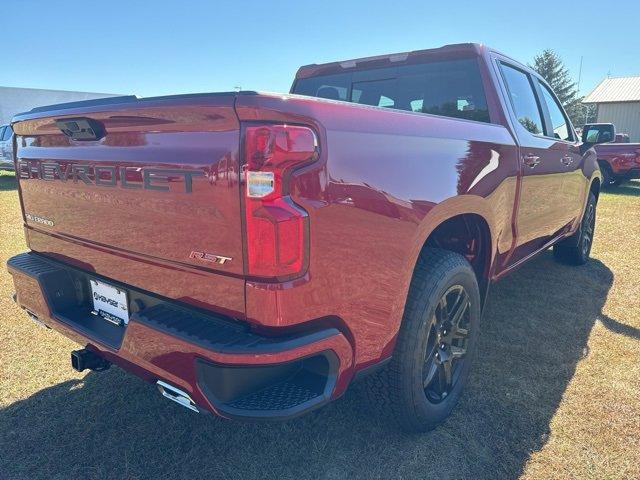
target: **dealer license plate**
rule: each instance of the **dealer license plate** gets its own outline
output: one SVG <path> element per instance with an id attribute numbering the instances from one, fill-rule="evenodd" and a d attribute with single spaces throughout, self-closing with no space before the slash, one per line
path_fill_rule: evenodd
<path id="1" fill-rule="evenodd" d="M 90 279 L 91 290 L 93 302 L 94 312 L 103 318 L 107 321 L 120 326 L 129 322 L 129 316 L 127 298 L 126 292 L 118 288 L 98 280 Z"/>

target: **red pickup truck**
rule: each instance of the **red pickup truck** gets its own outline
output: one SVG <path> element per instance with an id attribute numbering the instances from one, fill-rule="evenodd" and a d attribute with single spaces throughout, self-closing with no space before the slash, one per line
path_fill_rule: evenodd
<path id="1" fill-rule="evenodd" d="M 299 68 L 290 94 L 238 92 L 148 98 L 122 97 L 37 108 L 13 118 L 15 157 L 28 251 L 8 260 L 18 303 L 30 317 L 77 341 L 85 348 L 72 352 L 72 367 L 100 371 L 113 363 L 157 385 L 163 395 L 190 409 L 236 419 L 283 419 L 309 412 L 342 395 L 353 381 L 375 373 L 378 393 L 403 428 L 414 431 L 431 429 L 449 415 L 467 382 L 489 285 L 552 245 L 557 259 L 573 265 L 586 263 L 590 253 L 601 177 L 592 143 L 582 143 L 546 81 L 525 66 L 483 45 L 466 44 Z"/>
<path id="2" fill-rule="evenodd" d="M 615 135 L 615 141 L 610 140 L 607 132 L 610 128 L 610 124 L 586 124 L 583 129 L 583 140 L 586 142 L 592 142 L 602 136 L 602 140 L 597 143 L 604 143 L 595 148 L 598 157 L 598 161 L 602 176 L 603 187 L 610 187 L 619 185 L 625 181 L 637 178 L 640 178 L 640 143 L 628 143 L 628 136 L 620 135 Z"/>

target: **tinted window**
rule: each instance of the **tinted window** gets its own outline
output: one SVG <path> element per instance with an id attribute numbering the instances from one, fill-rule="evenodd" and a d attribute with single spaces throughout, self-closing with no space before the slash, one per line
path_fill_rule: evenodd
<path id="1" fill-rule="evenodd" d="M 568 122 L 560 106 L 549 90 L 544 84 L 540 83 L 540 86 L 542 91 L 543 97 L 548 109 L 551 122 L 552 131 L 548 131 L 546 135 L 563 140 L 569 141 L 573 141 L 573 136 L 569 127 Z"/>
<path id="2" fill-rule="evenodd" d="M 477 62 L 473 60 L 464 60 L 430 64 L 426 74 L 426 82 L 427 88 L 425 92 L 422 111 L 426 113 L 486 122 L 490 121 L 484 90 Z"/>
<path id="3" fill-rule="evenodd" d="M 313 77 L 297 80 L 293 93 L 329 99 L 346 101 L 348 97 L 348 92 L 351 81 L 351 74 L 340 74 L 334 75 Z"/>
<path id="4" fill-rule="evenodd" d="M 2 140 L 4 136 L 5 128 L 5 126 L 1 126 L 0 129 L 0 140 Z"/>
<path id="5" fill-rule="evenodd" d="M 509 92 L 512 104 L 519 122 L 530 132 L 534 134 L 543 134 L 543 129 L 542 116 L 539 109 L 533 89 L 532 85 L 527 74 L 510 66 L 503 64 L 502 68 Z"/>
<path id="6" fill-rule="evenodd" d="M 358 70 L 353 73 L 327 76 L 321 76 L 298 80 L 292 93 L 329 98 L 320 88 L 329 86 L 336 90 L 332 94 L 335 99 L 351 101 L 357 103 L 487 122 L 490 120 L 484 91 L 477 61 L 470 59 L 411 65 L 382 69 Z"/>
<path id="7" fill-rule="evenodd" d="M 12 133 L 12 129 L 11 126 L 6 126 L 6 127 L 2 136 L 2 141 L 9 140 L 9 137 L 10 139 Z"/>
<path id="8" fill-rule="evenodd" d="M 388 80 L 369 81 L 352 83 L 351 101 L 362 104 L 375 106 L 388 107 L 394 108 L 394 102 L 396 83 L 396 79 L 386 79 Z"/>

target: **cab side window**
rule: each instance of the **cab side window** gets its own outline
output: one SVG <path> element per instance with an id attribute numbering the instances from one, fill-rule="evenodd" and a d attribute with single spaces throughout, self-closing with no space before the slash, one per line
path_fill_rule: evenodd
<path id="1" fill-rule="evenodd" d="M 12 130 L 11 126 L 7 125 L 2 133 L 2 138 L 1 136 L 2 141 L 4 141 L 9 140 L 12 134 Z"/>
<path id="2" fill-rule="evenodd" d="M 298 80 L 296 83 L 294 93 L 328 99 L 346 101 L 351 81 L 351 74 L 336 74 L 332 75 L 314 77 Z"/>
<path id="3" fill-rule="evenodd" d="M 543 97 L 548 109 L 551 123 L 546 134 L 547 136 L 567 141 L 572 141 L 574 140 L 571 128 L 569 126 L 569 122 L 558 102 L 547 86 L 539 82 Z"/>
<path id="4" fill-rule="evenodd" d="M 509 93 L 510 99 L 518 120 L 521 125 L 532 134 L 541 135 L 544 131 L 542 116 L 533 88 L 529 75 L 522 71 L 503 63 L 502 62 L 501 67 Z"/>
<path id="5" fill-rule="evenodd" d="M 484 122 L 491 122 L 478 61 L 475 59 L 458 59 L 454 60 L 437 61 L 414 65 L 357 70 L 352 73 L 321 76 L 297 79 L 292 93 L 346 101 L 367 105 Z"/>

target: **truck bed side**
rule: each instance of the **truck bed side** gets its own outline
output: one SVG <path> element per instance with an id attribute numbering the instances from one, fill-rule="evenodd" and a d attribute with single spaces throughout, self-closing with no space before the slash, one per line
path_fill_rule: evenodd
<path id="1" fill-rule="evenodd" d="M 296 176 L 293 191 L 294 200 L 309 212 L 311 229 L 311 260 L 308 278 L 278 288 L 251 281 L 247 286 L 247 318 L 262 324 L 282 326 L 316 318 L 339 316 L 356 337 L 356 360 L 359 364 L 375 361 L 382 352 L 376 345 L 390 347 L 401 319 L 409 283 L 418 253 L 433 228 L 460 212 L 475 213 L 488 221 L 495 244 L 491 247 L 498 257 L 505 257 L 512 246 L 512 215 L 515 203 L 518 168 L 517 148 L 508 130 L 498 125 L 292 95 L 239 96 L 235 106 L 241 121 L 278 121 L 311 125 L 318 132 L 321 149 L 320 166 L 301 171 Z"/>

